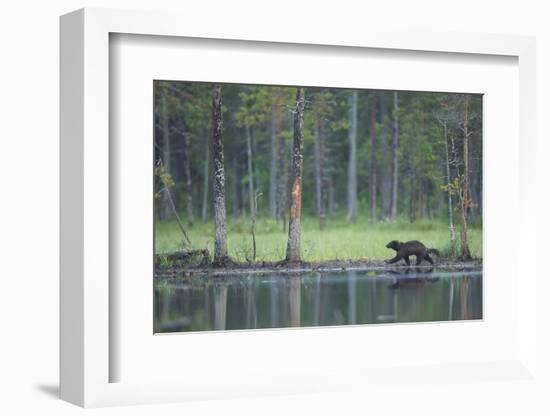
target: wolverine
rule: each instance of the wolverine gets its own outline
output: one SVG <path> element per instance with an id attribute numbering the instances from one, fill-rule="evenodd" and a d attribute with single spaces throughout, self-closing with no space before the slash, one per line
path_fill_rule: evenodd
<path id="1" fill-rule="evenodd" d="M 392 240 L 385 246 L 396 251 L 396 255 L 391 259 L 384 261 L 388 264 L 392 264 L 397 262 L 402 259 L 406 262 L 407 265 L 410 265 L 409 256 L 414 255 L 416 258 L 416 265 L 420 265 L 423 259 L 427 260 L 431 265 L 435 264 L 429 254 L 433 253 L 439 256 L 439 251 L 432 248 L 427 248 L 421 241 L 414 240 L 402 243 L 396 240 Z"/>

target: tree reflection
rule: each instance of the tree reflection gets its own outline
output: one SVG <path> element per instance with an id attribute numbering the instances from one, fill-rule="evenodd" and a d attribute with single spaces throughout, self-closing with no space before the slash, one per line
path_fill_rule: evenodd
<path id="1" fill-rule="evenodd" d="M 256 280 L 255 276 L 248 276 L 247 290 L 246 311 L 247 309 L 246 316 L 246 328 L 257 328 L 257 314 L 255 298 Z"/>
<path id="2" fill-rule="evenodd" d="M 461 278 L 461 316 L 463 320 L 470 319 L 469 301 L 468 303 L 469 296 L 470 276 L 466 275 Z"/>
<path id="3" fill-rule="evenodd" d="M 395 273 L 384 271 L 377 274 L 360 271 L 321 273 L 258 275 L 207 276 L 193 279 L 175 279 L 163 282 L 155 288 L 154 332 L 198 331 L 255 328 L 274 328 L 397 322 L 418 322 L 460 319 L 482 319 L 482 286 L 481 271 L 470 271 L 434 272 L 430 269 L 414 268 L 410 271 L 400 270 Z"/>
<path id="4" fill-rule="evenodd" d="M 226 285 L 222 283 L 219 283 L 214 285 L 214 328 L 216 330 L 226 330 L 227 310 L 227 297 L 228 289 Z"/>
<path id="5" fill-rule="evenodd" d="M 357 324 L 357 301 L 356 297 L 357 277 L 355 271 L 351 271 L 347 276 L 348 284 L 348 324 Z"/>
<path id="6" fill-rule="evenodd" d="M 289 294 L 288 298 L 289 300 L 290 322 L 290 326 L 295 327 L 301 326 L 301 279 L 296 276 L 291 276 L 289 279 Z"/>
<path id="7" fill-rule="evenodd" d="M 275 328 L 279 326 L 279 303 L 280 279 L 272 281 L 270 285 L 270 305 L 271 327 Z"/>

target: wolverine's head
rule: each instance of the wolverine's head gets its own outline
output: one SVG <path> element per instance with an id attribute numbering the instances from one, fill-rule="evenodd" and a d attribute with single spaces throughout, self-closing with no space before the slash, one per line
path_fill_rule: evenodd
<path id="1" fill-rule="evenodd" d="M 396 240 L 391 240 L 386 246 L 386 248 L 392 249 L 396 251 L 398 251 L 400 248 L 401 244 L 400 242 Z"/>

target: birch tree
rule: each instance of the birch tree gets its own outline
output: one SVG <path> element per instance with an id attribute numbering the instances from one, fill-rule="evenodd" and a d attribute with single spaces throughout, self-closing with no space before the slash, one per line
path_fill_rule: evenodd
<path id="1" fill-rule="evenodd" d="M 357 99 L 358 95 L 357 91 L 352 91 L 349 97 L 349 129 L 348 133 L 349 141 L 348 176 L 347 199 L 347 222 L 350 223 L 354 221 L 358 214 L 357 205 L 357 135 Z"/>
<path id="2" fill-rule="evenodd" d="M 294 136 L 292 162 L 292 177 L 291 200 L 289 219 L 289 225 L 288 240 L 286 258 L 287 262 L 297 262 L 301 261 L 300 241 L 301 237 L 300 221 L 301 216 L 302 183 L 303 161 L 303 147 L 304 125 L 304 110 L 305 100 L 303 87 L 298 87 L 296 93 L 296 104 L 294 116 Z"/>
<path id="3" fill-rule="evenodd" d="M 393 113 L 392 146 L 392 163 L 391 186 L 391 210 L 390 217 L 392 221 L 395 221 L 397 217 L 397 209 L 398 187 L 398 158 L 399 136 L 398 100 L 398 93 L 397 91 L 393 93 Z"/>
<path id="4" fill-rule="evenodd" d="M 160 125 L 162 134 L 161 157 L 161 164 L 162 162 L 164 172 L 171 176 L 171 136 L 169 118 L 169 102 L 168 91 L 165 85 L 159 83 L 161 96 L 160 99 Z M 172 187 L 168 187 L 164 191 L 160 193 L 159 217 L 162 221 L 168 219 L 173 215 L 173 211 L 171 207 Z"/>
<path id="5" fill-rule="evenodd" d="M 370 122 L 369 126 L 371 143 L 370 166 L 370 189 L 369 193 L 370 207 L 370 222 L 372 223 L 376 222 L 376 211 L 377 179 L 377 166 L 376 159 L 377 155 L 376 146 L 376 108 L 377 104 L 376 100 L 377 96 L 374 92 L 371 97 L 370 110 Z"/>
<path id="6" fill-rule="evenodd" d="M 269 190 L 269 199 L 270 213 L 272 217 L 276 217 L 277 213 L 277 184 L 278 168 L 279 146 L 278 121 L 278 107 L 275 105 L 271 105 L 271 154 L 270 167 Z"/>
<path id="7" fill-rule="evenodd" d="M 316 209 L 319 220 L 319 227 L 321 231 L 324 228 L 325 216 L 323 192 L 324 151 L 323 136 L 321 132 L 320 122 L 320 115 L 314 115 L 314 150 L 315 172 L 316 203 Z"/>
<path id="8" fill-rule="evenodd" d="M 212 115 L 213 137 L 212 145 L 214 177 L 213 186 L 215 238 L 214 261 L 214 265 L 223 266 L 228 262 L 227 235 L 226 224 L 225 193 L 224 149 L 222 134 L 222 109 L 221 84 L 214 84 L 212 88 Z"/>
<path id="9" fill-rule="evenodd" d="M 443 127 L 444 133 L 445 155 L 446 181 L 447 200 L 448 210 L 448 217 L 450 238 L 450 242 L 451 254 L 454 255 L 456 248 L 456 242 L 453 213 L 452 186 L 451 171 L 450 167 L 451 165 L 449 148 L 448 137 L 448 123 L 446 119 L 440 121 Z"/>
<path id="10" fill-rule="evenodd" d="M 184 160 L 185 182 L 185 197 L 186 201 L 187 221 L 189 226 L 193 226 L 194 218 L 192 196 L 192 188 L 191 163 L 191 150 L 189 142 L 189 132 L 183 130 L 184 150 Z"/>
<path id="11" fill-rule="evenodd" d="M 202 221 L 206 221 L 208 212 L 209 197 L 209 179 L 210 173 L 209 169 L 210 159 L 210 144 L 207 136 L 205 134 L 205 155 L 203 185 L 203 196 L 201 217 Z"/>
<path id="12" fill-rule="evenodd" d="M 468 211 L 470 206 L 469 187 L 469 138 L 470 134 L 469 129 L 469 104 L 470 96 L 466 94 L 463 97 L 463 107 L 464 105 L 463 114 L 464 118 L 463 127 L 463 161 L 464 165 L 463 178 L 463 182 L 461 212 L 461 221 L 462 219 L 460 236 L 461 242 L 461 252 L 460 257 L 464 260 L 472 259 L 468 243 Z"/>

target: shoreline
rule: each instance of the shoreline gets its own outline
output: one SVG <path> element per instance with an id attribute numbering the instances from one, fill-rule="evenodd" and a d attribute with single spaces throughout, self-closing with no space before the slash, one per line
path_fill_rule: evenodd
<path id="1" fill-rule="evenodd" d="M 287 274 L 317 272 L 322 273 L 348 271 L 371 271 L 392 270 L 399 271 L 432 269 L 436 268 L 460 270 L 482 268 L 482 258 L 464 262 L 456 261 L 443 261 L 437 262 L 433 265 L 424 262 L 420 265 L 410 264 L 388 265 L 382 261 L 360 260 L 334 260 L 311 262 L 288 263 L 282 262 L 236 263 L 224 267 L 200 266 L 185 265 L 181 266 L 159 266 L 155 267 L 154 275 L 155 279 L 179 277 L 208 276 L 224 276 L 244 273 L 253 274 L 263 274 L 276 273 Z"/>

